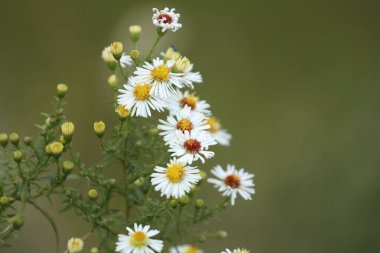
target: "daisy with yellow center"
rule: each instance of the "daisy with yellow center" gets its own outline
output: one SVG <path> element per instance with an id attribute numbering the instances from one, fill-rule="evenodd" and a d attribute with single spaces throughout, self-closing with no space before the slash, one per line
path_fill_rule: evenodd
<path id="1" fill-rule="evenodd" d="M 120 94 L 118 97 L 118 104 L 124 107 L 131 112 L 131 116 L 151 117 L 151 110 L 163 111 L 165 106 L 165 102 L 161 99 L 151 93 L 152 86 L 147 83 L 141 83 L 137 81 L 135 77 L 130 77 L 127 84 L 124 85 L 124 88 L 119 90 Z"/>
<path id="2" fill-rule="evenodd" d="M 194 245 L 190 245 L 186 244 L 184 245 L 178 245 L 180 246 L 170 248 L 169 253 L 203 253 L 204 251 L 200 249 L 196 246 Z"/>
<path id="3" fill-rule="evenodd" d="M 180 74 L 172 72 L 172 68 L 175 62 L 171 60 L 165 62 L 159 58 L 155 58 L 152 63 L 146 62 L 144 63 L 143 67 L 138 67 L 134 73 L 138 81 L 144 83 L 148 83 L 152 84 L 151 94 L 164 98 L 170 97 L 174 90 L 174 86 L 178 88 L 183 88 L 180 77 L 179 79 Z"/>
<path id="4" fill-rule="evenodd" d="M 223 146 L 229 146 L 230 142 L 232 136 L 224 129 L 222 129 L 220 124 L 218 120 L 214 117 L 210 117 L 205 123 L 211 127 L 208 130 L 212 137 L 215 139 L 217 143 Z"/>
<path id="5" fill-rule="evenodd" d="M 200 171 L 194 167 L 186 166 L 186 164 L 178 161 L 175 158 L 168 163 L 166 168 L 158 166 L 155 167 L 155 173 L 150 176 L 152 177 L 151 182 L 155 187 L 155 190 L 161 192 L 161 196 L 166 195 L 167 198 L 173 197 L 175 198 L 179 198 L 189 193 L 192 186 L 198 183 L 201 178 L 199 174 Z"/>
<path id="6" fill-rule="evenodd" d="M 160 119 L 159 121 L 160 123 L 157 128 L 162 132 L 159 134 L 164 136 L 164 140 L 168 145 L 172 142 L 177 139 L 177 131 L 183 131 L 181 132 L 187 131 L 191 132 L 192 131 L 204 131 L 209 129 L 209 125 L 206 123 L 204 115 L 200 113 L 193 112 L 189 106 L 186 106 L 174 115 L 169 115 L 165 121 Z"/>
<path id="7" fill-rule="evenodd" d="M 211 116 L 210 107 L 210 106 L 206 101 L 202 100 L 201 100 L 196 96 L 188 91 L 183 92 L 177 89 L 168 102 L 168 108 L 171 114 L 173 114 L 173 115 L 177 113 L 182 109 L 187 106 L 191 108 L 191 111 L 196 113 L 200 113 L 206 116 L 207 117 Z"/>
<path id="8" fill-rule="evenodd" d="M 187 130 L 183 132 L 178 130 L 176 133 L 177 135 L 176 139 L 169 143 L 169 151 L 174 156 L 178 157 L 178 161 L 186 163 L 190 165 L 195 161 L 200 160 L 203 164 L 207 158 L 208 159 L 214 157 L 214 152 L 208 150 L 209 146 L 217 144 L 213 138 L 205 131 L 193 131 L 189 132 Z"/>
<path id="9" fill-rule="evenodd" d="M 249 173 L 244 171 L 244 169 L 237 170 L 234 165 L 227 165 L 226 171 L 221 168 L 220 164 L 211 170 L 212 174 L 217 178 L 211 178 L 207 181 L 212 184 L 221 192 L 223 196 L 229 197 L 231 201 L 231 205 L 235 205 L 235 200 L 238 194 L 245 200 L 252 200 L 251 196 L 255 193 L 253 180 L 254 174 Z"/>
<path id="10" fill-rule="evenodd" d="M 139 225 L 135 223 L 134 225 L 134 229 L 127 227 L 128 235 L 118 234 L 118 240 L 116 243 L 116 251 L 123 253 L 144 253 L 161 252 L 163 247 L 163 241 L 155 239 L 150 238 L 160 233 L 158 230 L 150 230 L 150 226 Z"/>

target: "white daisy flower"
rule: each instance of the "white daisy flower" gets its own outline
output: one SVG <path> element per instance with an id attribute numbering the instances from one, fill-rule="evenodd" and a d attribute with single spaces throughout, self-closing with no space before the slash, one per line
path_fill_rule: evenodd
<path id="1" fill-rule="evenodd" d="M 229 146 L 231 138 L 232 138 L 231 134 L 230 134 L 224 129 L 222 129 L 220 124 L 218 120 L 214 117 L 210 117 L 205 123 L 211 127 L 208 130 L 212 137 L 214 138 L 217 143 L 223 146 Z"/>
<path id="2" fill-rule="evenodd" d="M 253 179 L 254 175 L 244 171 L 244 169 L 237 170 L 234 165 L 227 165 L 227 169 L 225 172 L 219 164 L 211 170 L 212 174 L 218 178 L 216 179 L 212 178 L 208 179 L 208 182 L 214 184 L 215 188 L 218 188 L 219 191 L 224 193 L 221 195 L 225 196 L 230 197 L 231 201 L 231 205 L 234 205 L 238 192 L 242 198 L 246 200 L 251 200 L 251 195 L 255 193 Z"/>
<path id="3" fill-rule="evenodd" d="M 152 20 L 154 25 L 160 28 L 161 28 L 161 32 L 164 32 L 168 30 L 172 30 L 174 32 L 181 28 L 182 24 L 178 23 L 179 18 L 181 14 L 175 13 L 175 9 L 173 8 L 169 10 L 169 8 L 164 8 L 164 10 L 158 10 L 157 8 L 153 8 L 153 15 Z"/>
<path id="4" fill-rule="evenodd" d="M 132 65 L 132 59 L 128 54 L 124 53 L 123 53 L 120 59 L 120 63 L 123 68 L 125 68 L 128 64 L 128 66 Z"/>
<path id="5" fill-rule="evenodd" d="M 163 131 L 159 134 L 164 136 L 164 141 L 168 144 L 176 139 L 177 139 L 177 130 L 183 131 L 201 131 L 209 129 L 210 125 L 206 122 L 203 114 L 195 112 L 193 112 L 189 106 L 186 106 L 174 115 L 169 115 L 166 121 L 160 119 L 159 121 L 160 123 L 157 128 Z"/>
<path id="6" fill-rule="evenodd" d="M 150 109 L 159 111 L 163 111 L 165 106 L 165 102 L 161 99 L 156 96 L 151 94 L 152 85 L 145 83 L 140 83 L 133 77 L 128 78 L 128 84 L 124 84 L 124 89 L 119 90 L 121 94 L 118 97 L 118 104 L 125 106 L 126 109 L 131 110 L 131 116 L 137 115 L 135 116 L 150 117 L 151 115 L 151 111 Z"/>
<path id="7" fill-rule="evenodd" d="M 181 83 L 193 89 L 194 87 L 193 83 L 202 83 L 203 81 L 201 74 L 198 72 L 192 72 L 194 65 L 190 62 L 188 58 L 184 57 L 179 57 L 181 58 L 177 59 L 173 67 L 173 72 L 181 74 L 180 75 L 180 79 Z"/>
<path id="8" fill-rule="evenodd" d="M 123 253 L 146 253 L 161 252 L 163 248 L 163 240 L 152 239 L 150 238 L 160 233 L 158 230 L 149 230 L 150 226 L 137 225 L 135 222 L 134 226 L 134 230 L 128 227 L 125 227 L 129 233 L 128 235 L 118 234 L 118 240 L 116 243 L 116 251 Z"/>
<path id="9" fill-rule="evenodd" d="M 156 191 L 161 191 L 161 196 L 165 195 L 169 198 L 172 197 L 179 198 L 185 195 L 190 192 L 191 186 L 197 183 L 201 178 L 199 174 L 200 171 L 194 167 L 186 166 L 186 164 L 178 161 L 175 158 L 167 164 L 167 168 L 156 166 L 154 170 L 158 173 L 153 173 L 151 181 L 154 186 Z"/>
<path id="10" fill-rule="evenodd" d="M 238 248 L 236 249 L 235 249 L 232 251 L 228 249 L 225 249 L 227 250 L 220 252 L 223 253 L 250 253 L 250 251 L 246 249 L 242 248 L 243 249 Z"/>
<path id="11" fill-rule="evenodd" d="M 189 106 L 192 110 L 192 112 L 195 112 L 203 114 L 206 116 L 211 116 L 211 111 L 209 110 L 210 106 L 205 100 L 201 100 L 196 96 L 194 94 L 190 94 L 189 91 L 185 91 L 184 93 L 177 89 L 170 99 L 168 99 L 168 110 L 169 108 L 171 114 L 175 114 L 179 111 L 186 106 Z"/>
<path id="12" fill-rule="evenodd" d="M 177 156 L 179 162 L 183 162 L 188 164 L 192 164 L 194 160 L 195 161 L 200 160 L 204 163 L 206 158 L 207 159 L 214 157 L 214 152 L 208 150 L 209 146 L 217 144 L 213 138 L 205 131 L 191 131 L 193 132 L 185 131 L 183 132 L 177 129 L 177 139 L 170 144 L 169 152 L 172 152 L 172 156 Z"/>
<path id="13" fill-rule="evenodd" d="M 166 62 L 157 57 L 156 59 L 153 59 L 153 63 L 145 62 L 143 67 L 138 67 L 134 73 L 136 75 L 136 79 L 140 82 L 147 83 L 151 83 L 152 85 L 151 94 L 159 96 L 163 98 L 169 97 L 174 91 L 173 85 L 181 89 L 183 86 L 179 78 L 179 74 L 171 72 L 174 61 L 170 60 Z"/>
<path id="14" fill-rule="evenodd" d="M 176 247 L 172 247 L 170 248 L 169 253 L 203 253 L 204 251 L 193 245 L 189 245 L 185 244 L 187 245 L 180 245 Z"/>

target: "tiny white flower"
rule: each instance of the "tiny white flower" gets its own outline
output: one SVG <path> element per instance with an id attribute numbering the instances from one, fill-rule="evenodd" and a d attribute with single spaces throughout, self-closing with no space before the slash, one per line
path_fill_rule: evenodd
<path id="1" fill-rule="evenodd" d="M 84 247 L 84 243 L 82 239 L 80 238 L 72 238 L 68 241 L 67 245 L 67 249 L 69 253 L 77 253 L 81 251 L 82 251 L 83 247 Z"/>
<path id="2" fill-rule="evenodd" d="M 159 121 L 160 123 L 157 128 L 163 131 L 159 134 L 164 136 L 164 141 L 168 144 L 176 139 L 177 139 L 177 129 L 183 132 L 187 130 L 188 131 L 201 131 L 209 129 L 210 125 L 206 122 L 203 114 L 195 112 L 193 112 L 189 106 L 185 106 L 185 107 L 174 115 L 169 115 L 166 121 L 160 119 Z"/>
<path id="3" fill-rule="evenodd" d="M 183 131 L 177 130 L 177 139 L 170 144 L 169 152 L 171 152 L 173 156 L 177 156 L 179 162 L 183 162 L 189 164 L 191 164 L 199 159 L 203 164 L 206 158 L 207 159 L 214 157 L 214 152 L 208 150 L 209 146 L 217 144 L 215 141 L 207 132 L 203 131 L 198 132 L 196 131 L 188 132 L 190 131 Z"/>
<path id="4" fill-rule="evenodd" d="M 158 10 L 157 8 L 153 8 L 153 15 L 152 20 L 154 25 L 160 28 L 161 32 L 165 32 L 167 30 L 171 30 L 174 32 L 181 28 L 182 24 L 178 23 L 179 18 L 181 14 L 175 13 L 175 9 L 173 8 L 169 10 L 169 8 L 164 8 L 164 10 Z"/>
<path id="5" fill-rule="evenodd" d="M 135 223 L 134 225 L 134 229 L 127 227 L 126 228 L 129 234 L 128 235 L 118 234 L 118 240 L 116 243 L 116 251 L 123 253 L 146 253 L 161 252 L 163 248 L 163 240 L 152 239 L 151 237 L 155 236 L 155 235 L 159 234 L 159 230 L 150 230 L 150 226 L 139 225 Z"/>
<path id="6" fill-rule="evenodd" d="M 211 135 L 216 141 L 219 144 L 223 146 L 228 146 L 232 137 L 225 129 L 222 129 L 220 124 L 218 120 L 214 117 L 210 117 L 206 122 L 210 127 L 208 130 Z"/>
<path id="7" fill-rule="evenodd" d="M 161 196 L 166 195 L 167 198 L 174 197 L 179 198 L 190 192 L 191 186 L 197 183 L 201 178 L 199 174 L 199 170 L 195 167 L 185 166 L 187 164 L 178 162 L 175 158 L 168 163 L 166 168 L 158 166 L 155 167 L 156 174 L 153 172 L 151 181 L 154 186 L 156 191 L 161 191 Z"/>
<path id="8" fill-rule="evenodd" d="M 120 59 L 120 63 L 123 68 L 125 68 L 128 64 L 128 66 L 132 65 L 132 59 L 127 53 L 123 53 Z"/>
<path id="9" fill-rule="evenodd" d="M 171 247 L 169 251 L 169 253 L 201 253 L 205 252 L 197 247 L 197 246 L 185 244 L 186 245 L 180 245 L 176 247 Z"/>
<path id="10" fill-rule="evenodd" d="M 150 109 L 159 111 L 163 111 L 165 106 L 165 102 L 161 99 L 154 95 L 150 92 L 152 88 L 150 84 L 146 83 L 140 83 L 133 77 L 128 78 L 128 84 L 124 84 L 124 89 L 119 90 L 121 94 L 118 97 L 118 104 L 125 106 L 125 108 L 131 111 L 131 116 L 151 117 L 151 111 Z"/>
<path id="11" fill-rule="evenodd" d="M 172 72 L 172 67 L 175 62 L 170 60 L 165 62 L 158 57 L 155 59 L 153 59 L 153 63 L 145 62 L 143 67 L 138 67 L 134 73 L 136 75 L 136 79 L 140 82 L 147 83 L 151 83 L 152 87 L 151 94 L 159 96 L 163 98 L 169 97 L 174 91 L 174 86 L 179 87 L 177 88 L 182 88 L 183 86 L 179 77 L 180 74 Z"/>
<path id="12" fill-rule="evenodd" d="M 175 114 L 179 111 L 186 106 L 189 106 L 192 110 L 192 112 L 195 112 L 203 114 L 206 116 L 211 116 L 211 111 L 209 110 L 210 106 L 205 100 L 201 100 L 196 96 L 188 91 L 183 92 L 177 89 L 169 99 L 167 99 L 168 107 L 169 110 L 171 114 Z"/>
<path id="13" fill-rule="evenodd" d="M 241 197 L 246 200 L 251 200 L 251 195 L 255 193 L 253 179 L 254 175 L 244 171 L 244 169 L 237 170 L 234 165 L 227 165 L 227 169 L 225 172 L 219 164 L 211 170 L 212 174 L 218 178 L 216 179 L 212 178 L 208 179 L 208 182 L 214 184 L 215 188 L 217 188 L 221 192 L 223 196 L 230 197 L 231 205 L 234 205 L 238 193 Z"/>

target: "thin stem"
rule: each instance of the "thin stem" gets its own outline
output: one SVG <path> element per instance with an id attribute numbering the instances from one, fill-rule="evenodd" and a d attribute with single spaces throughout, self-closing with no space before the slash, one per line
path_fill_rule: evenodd
<path id="1" fill-rule="evenodd" d="M 161 38 L 164 34 L 165 33 L 158 32 L 158 35 L 154 43 L 150 49 L 148 55 L 146 56 L 146 60 L 151 60 L 151 57 L 155 49 Z"/>

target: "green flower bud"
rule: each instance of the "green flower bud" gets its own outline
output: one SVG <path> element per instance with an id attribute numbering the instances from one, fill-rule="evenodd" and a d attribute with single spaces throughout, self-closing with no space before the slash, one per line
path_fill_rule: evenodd
<path id="1" fill-rule="evenodd" d="M 6 205 L 12 202 L 14 199 L 10 197 L 6 196 L 1 196 L 0 199 L 0 204 L 2 205 Z"/>
<path id="2" fill-rule="evenodd" d="M 98 137 L 102 137 L 104 135 L 105 129 L 106 127 L 104 122 L 102 121 L 97 121 L 99 122 L 95 122 L 93 126 L 94 131 Z"/>
<path id="3" fill-rule="evenodd" d="M 90 253 L 99 253 L 99 251 L 97 247 L 93 247 L 92 249 L 91 247 Z"/>
<path id="4" fill-rule="evenodd" d="M 205 235 L 200 235 L 198 238 L 198 240 L 202 243 L 203 243 L 207 240 L 207 236 Z"/>
<path id="5" fill-rule="evenodd" d="M 32 138 L 27 136 L 25 137 L 24 137 L 23 141 L 25 142 L 23 143 L 27 146 L 30 146 L 32 143 Z"/>
<path id="6" fill-rule="evenodd" d="M 118 115 L 120 120 L 122 120 L 122 121 L 126 119 L 130 114 L 130 110 L 129 110 L 122 105 L 119 105 L 116 109 L 115 111 Z"/>
<path id="7" fill-rule="evenodd" d="M 64 172 L 69 173 L 73 170 L 74 166 L 73 162 L 69 161 L 64 161 L 63 164 L 63 168 Z"/>
<path id="8" fill-rule="evenodd" d="M 117 182 L 115 178 L 111 178 L 107 180 L 107 185 L 110 186 L 115 186 Z"/>
<path id="9" fill-rule="evenodd" d="M 94 199 L 93 200 L 97 198 L 98 194 L 97 190 L 93 189 L 90 189 L 88 192 L 88 196 L 90 199 Z"/>
<path id="10" fill-rule="evenodd" d="M 8 135 L 5 133 L 0 133 L 0 144 L 4 147 L 6 147 L 8 143 Z"/>
<path id="11" fill-rule="evenodd" d="M 119 84 L 118 80 L 116 76 L 116 75 L 113 74 L 109 76 L 108 81 L 109 86 L 113 89 L 115 89 Z"/>
<path id="12" fill-rule="evenodd" d="M 175 208 L 178 204 L 178 200 L 176 199 L 171 199 L 169 202 L 169 206 L 173 208 Z"/>
<path id="13" fill-rule="evenodd" d="M 56 88 L 57 96 L 60 98 L 66 97 L 65 96 L 67 92 L 68 88 L 69 87 L 65 84 L 61 83 L 59 84 L 58 84 Z"/>
<path id="14" fill-rule="evenodd" d="M 202 181 L 205 181 L 207 178 L 207 173 L 204 171 L 200 171 L 199 174 L 201 178 Z"/>
<path id="15" fill-rule="evenodd" d="M 111 44 L 111 52 L 113 56 L 116 60 L 119 60 L 121 58 L 123 51 L 123 44 L 121 42 L 117 41 Z"/>
<path id="16" fill-rule="evenodd" d="M 228 235 L 226 231 L 222 230 L 221 230 L 217 232 L 216 237 L 219 239 L 225 239 Z"/>
<path id="17" fill-rule="evenodd" d="M 205 205 L 205 201 L 202 199 L 197 199 L 195 202 L 195 207 L 198 208 L 203 208 Z"/>
<path id="18" fill-rule="evenodd" d="M 18 164 L 22 159 L 23 157 L 23 153 L 19 150 L 13 152 L 13 156 L 14 162 L 15 160 Z"/>
<path id="19" fill-rule="evenodd" d="M 133 25 L 129 27 L 129 30 L 131 39 L 133 42 L 137 42 L 139 40 L 142 28 L 140 27 L 142 26 L 137 25 Z"/>
<path id="20" fill-rule="evenodd" d="M 143 184 L 145 180 L 144 177 L 141 177 L 137 179 L 134 181 L 135 186 L 139 187 Z"/>
<path id="21" fill-rule="evenodd" d="M 17 146 L 19 143 L 19 135 L 16 133 L 12 133 L 9 135 L 9 139 L 12 144 Z"/>
<path id="22" fill-rule="evenodd" d="M 179 200 L 180 204 L 183 205 L 187 205 L 190 201 L 190 200 L 189 196 L 186 195 L 182 196 Z"/>
<path id="23" fill-rule="evenodd" d="M 133 60 L 137 60 L 138 59 L 140 55 L 140 51 L 135 49 L 133 50 L 131 50 L 130 55 Z"/>

